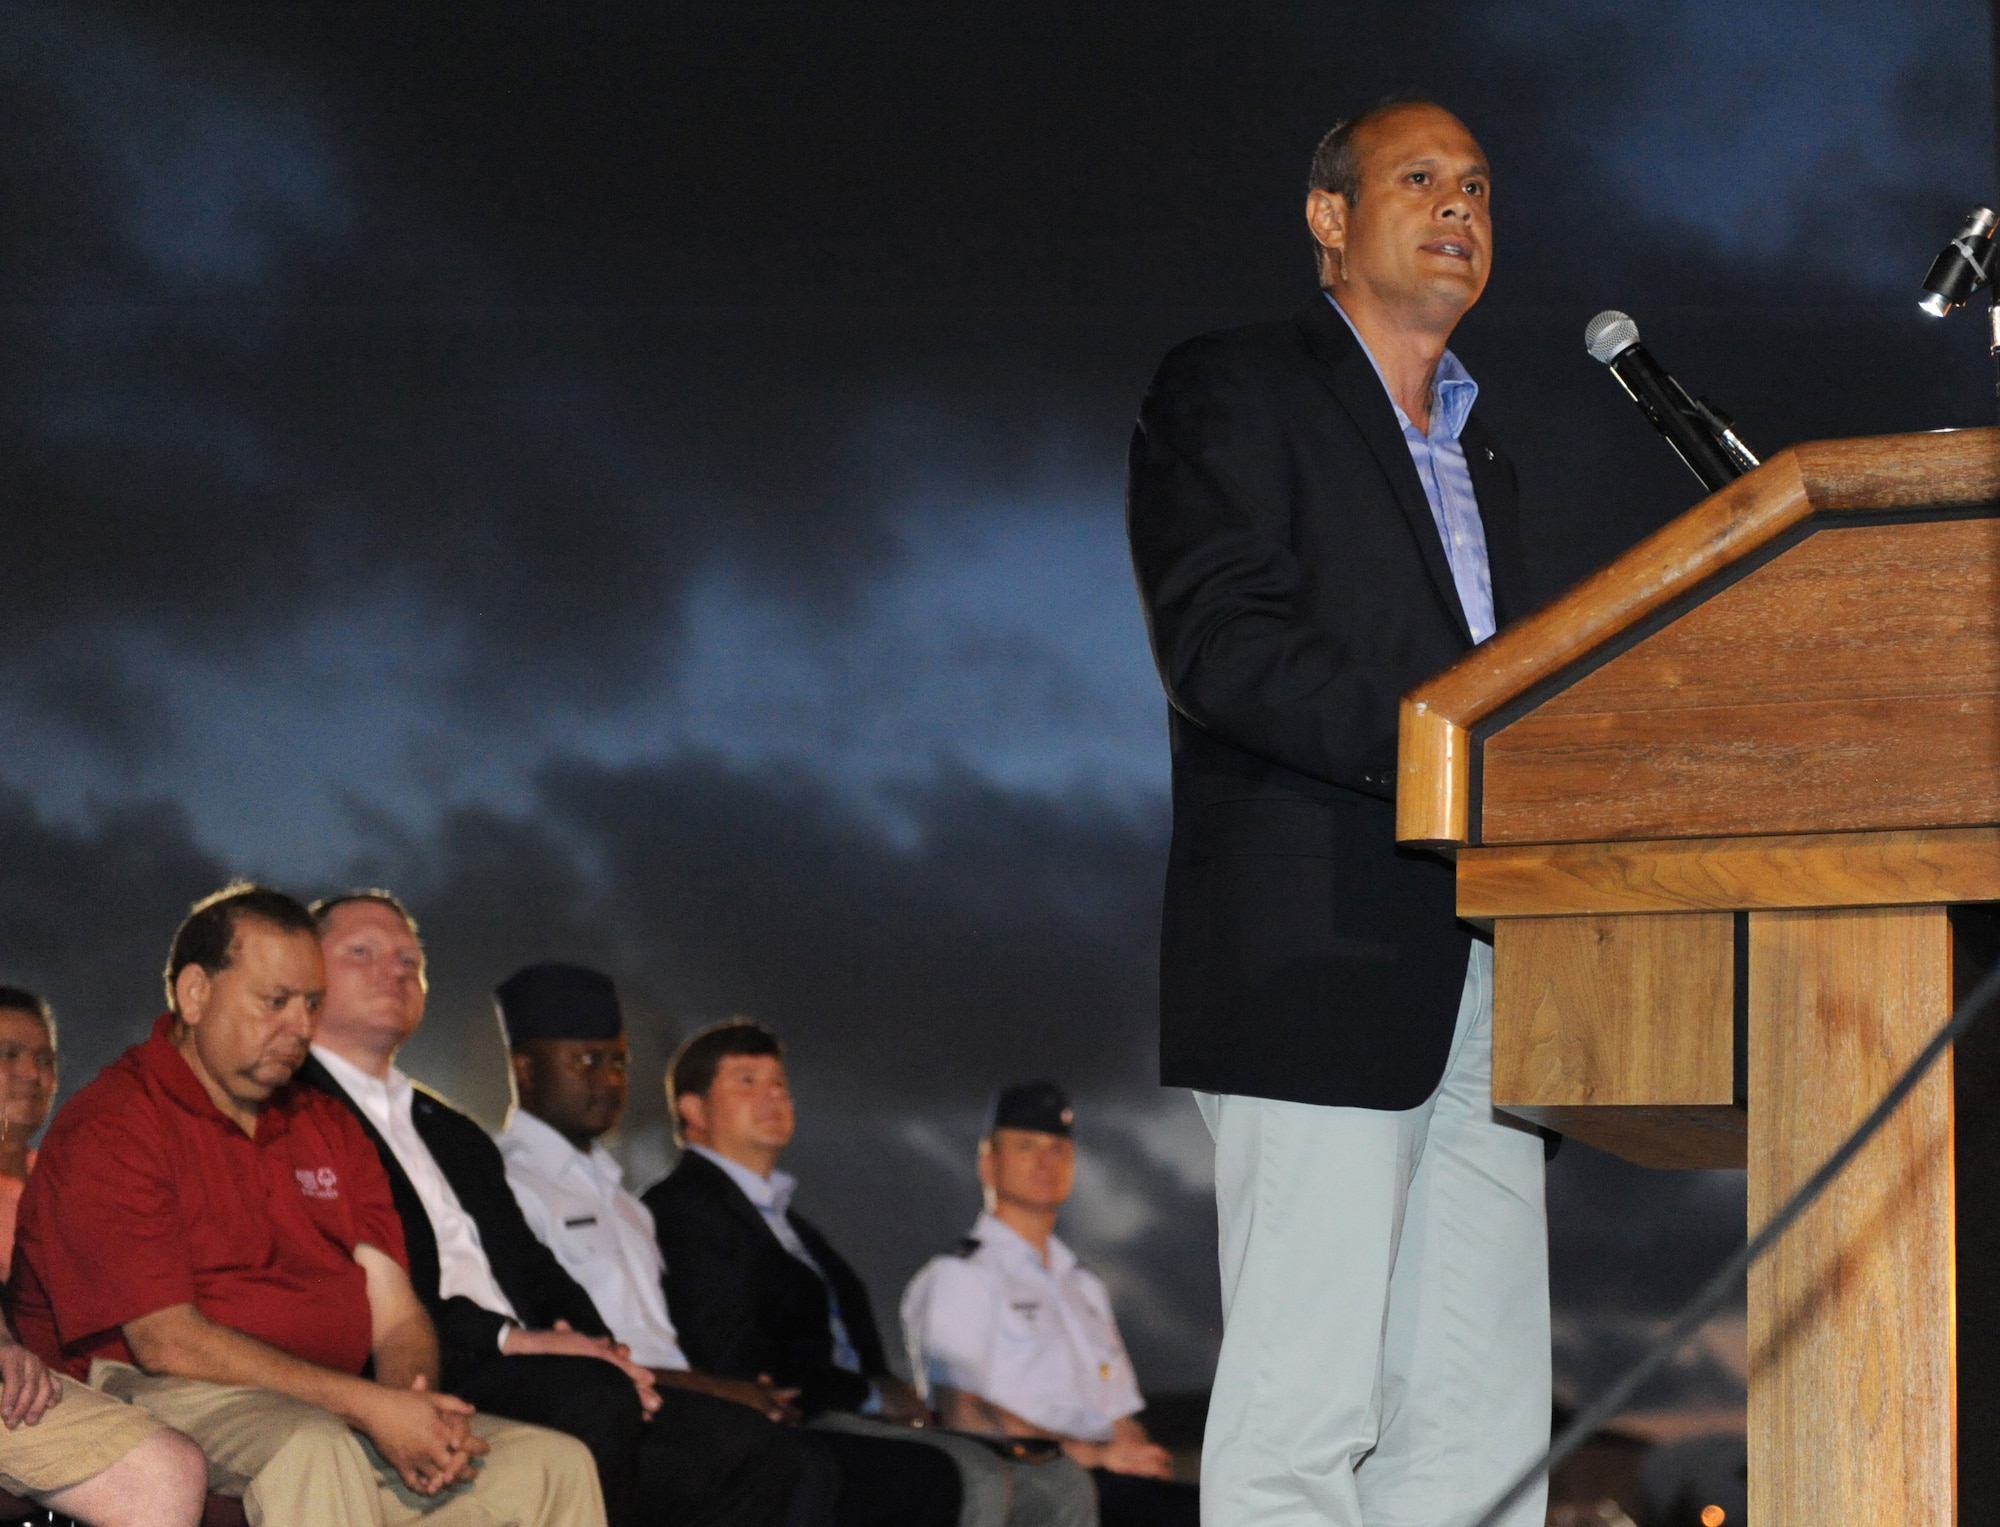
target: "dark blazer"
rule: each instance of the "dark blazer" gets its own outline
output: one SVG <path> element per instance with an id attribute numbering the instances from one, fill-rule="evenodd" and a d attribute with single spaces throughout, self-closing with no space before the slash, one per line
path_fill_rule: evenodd
<path id="1" fill-rule="evenodd" d="M 1436 526 L 1386 391 L 1340 315 L 1317 295 L 1290 320 L 1211 334 L 1183 343 L 1163 361 L 1143 403 L 1129 457 L 1128 528 L 1137 580 L 1169 706 L 1174 818 L 1164 906 L 1161 977 L 1163 1083 L 1318 1104 L 1400 1109 L 1420 1104 L 1442 1077 L 1467 960 L 1469 930 L 1455 920 L 1452 869 L 1438 858 L 1399 851 L 1393 839 L 1399 697 L 1467 652 L 1472 642 Z M 1474 411 L 1461 436 L 1484 527 L 1498 620 L 1518 619 L 1528 598 L 1514 470 Z"/>
<path id="2" fill-rule="evenodd" d="M 495 1279 L 528 1329 L 550 1329 L 559 1318 L 587 1335 L 611 1334 L 592 1301 L 528 1227 L 506 1179 L 503 1158 L 482 1127 L 434 1093 L 418 1085 L 411 1108 L 415 1127 L 461 1204 L 475 1222 Z M 444 1387 L 451 1389 L 455 1376 L 496 1357 L 504 1318 L 459 1295 L 446 1300 L 439 1296 L 440 1265 L 435 1233 L 414 1187 L 391 1148 L 366 1115 L 316 1057 L 309 1057 L 296 1079 L 326 1091 L 349 1107 L 375 1146 L 391 1184 L 394 1201 L 402 1221 L 413 1286 L 438 1330 Z"/>
<path id="3" fill-rule="evenodd" d="M 697 1371 L 748 1380 L 767 1373 L 782 1387 L 799 1387 L 801 1408 L 810 1416 L 829 1410 L 855 1410 L 866 1401 L 871 1379 L 890 1373 L 865 1285 L 813 1225 L 795 1212 L 786 1216 L 827 1277 L 865 1376 L 834 1365 L 828 1285 L 783 1247 L 755 1207 L 723 1170 L 693 1151 L 685 1151 L 671 1174 L 644 1193 L 665 1262 L 669 1311 L 686 1356 Z"/>

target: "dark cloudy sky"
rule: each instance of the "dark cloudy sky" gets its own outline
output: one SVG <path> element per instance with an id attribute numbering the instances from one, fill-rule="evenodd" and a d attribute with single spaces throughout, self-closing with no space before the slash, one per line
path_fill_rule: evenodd
<path id="1" fill-rule="evenodd" d="M 1165 839 L 1163 712 L 1130 586 L 1119 517 L 1124 440 L 1151 366 L 1187 333 L 1287 312 L 1312 290 L 1298 203 L 1311 144 L 1337 116 L 1397 88 L 1433 92 L 1467 118 L 1496 165 L 1497 277 L 1457 344 L 1521 467 L 1542 592 L 1552 594 L 1694 500 L 1695 486 L 1579 345 L 1592 312 L 1628 308 L 1663 361 L 1732 410 L 1760 452 L 1809 437 L 1984 423 L 1991 409 L 1979 321 L 1920 319 L 1913 286 L 1966 207 L 1993 195 L 1989 30 L 1973 0 L 1494 0 L 1481 4 L 614 4 L 64 4 L 1 3 L 0 572 L 0 977 L 42 985 L 60 1006 L 71 1089 L 145 1026 L 168 933 L 188 899 L 243 871 L 311 894 L 360 880 L 393 884 L 424 919 L 437 985 L 410 1067 L 497 1124 L 505 1082 L 484 993 L 514 965 L 556 956 L 602 963 L 622 982 L 643 1066 L 624 1155 L 641 1179 L 666 1165 L 657 1062 L 692 1025 L 746 1011 L 789 1037 L 802 1110 L 801 1201 L 866 1268 L 886 1317 L 907 1274 L 970 1221 L 969 1157 L 986 1095 L 1004 1079 L 1048 1072 L 1081 1095 L 1085 1150 L 1069 1235 L 1110 1280 L 1150 1388 L 1205 1386 L 1217 1320 L 1207 1141 L 1190 1102 L 1153 1085 L 1154 917 Z M 1572 1148 L 1552 1174 L 1561 1372 L 1587 1389 L 1741 1236 L 1740 1177 L 1649 1174 Z M 1727 1326 L 1655 1399 L 1726 1406 L 1735 1394 Z"/>

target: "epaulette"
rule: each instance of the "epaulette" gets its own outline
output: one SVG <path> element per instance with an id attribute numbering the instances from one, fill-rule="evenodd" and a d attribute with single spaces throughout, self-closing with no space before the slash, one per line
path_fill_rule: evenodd
<path id="1" fill-rule="evenodd" d="M 977 1237 L 967 1236 L 957 1243 L 950 1254 L 961 1259 L 970 1257 L 979 1250 L 982 1244 Z"/>

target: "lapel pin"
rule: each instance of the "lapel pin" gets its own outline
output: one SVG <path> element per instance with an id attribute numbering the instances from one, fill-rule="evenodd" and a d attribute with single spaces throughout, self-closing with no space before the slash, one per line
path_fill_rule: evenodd
<path id="1" fill-rule="evenodd" d="M 1485 454 L 1487 461 L 1493 461 L 1495 458 L 1495 451 L 1491 448 L 1485 448 Z"/>

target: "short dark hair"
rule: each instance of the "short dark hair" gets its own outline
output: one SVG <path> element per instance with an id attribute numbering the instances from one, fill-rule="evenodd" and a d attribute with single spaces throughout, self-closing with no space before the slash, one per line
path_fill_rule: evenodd
<path id="1" fill-rule="evenodd" d="M 1319 141 L 1309 166 L 1308 191 L 1323 190 L 1341 195 L 1351 207 L 1359 200 L 1361 191 L 1360 164 L 1353 146 L 1353 137 L 1363 127 L 1393 111 L 1416 106 L 1447 110 L 1434 100 L 1414 93 L 1406 92 L 1385 97 L 1363 112 L 1337 122 Z M 1314 240 L 1315 270 L 1319 271 L 1324 249 Z"/>
<path id="2" fill-rule="evenodd" d="M 55 1044 L 56 1028 L 53 1012 L 48 1002 L 38 994 L 25 988 L 0 984 L 0 1011 L 20 1012 L 38 1018 L 48 1033 L 51 1045 Z"/>
<path id="3" fill-rule="evenodd" d="M 782 1060 L 785 1051 L 780 1040 L 765 1026 L 746 1018 L 736 1018 L 709 1026 L 679 1045 L 668 1065 L 667 1098 L 676 1141 L 682 1139 L 678 1101 L 685 1096 L 705 1096 L 714 1084 L 723 1059 L 735 1056 L 772 1056 Z"/>
<path id="4" fill-rule="evenodd" d="M 239 924 L 245 917 L 262 921 L 283 932 L 298 932 L 317 937 L 313 916 L 302 903 L 285 892 L 239 880 L 197 901 L 175 934 L 164 974 L 168 1008 L 179 1014 L 175 989 L 179 974 L 190 965 L 198 965 L 211 977 L 228 968 Z"/>
<path id="5" fill-rule="evenodd" d="M 316 900 L 310 904 L 309 911 L 317 933 L 323 936 L 334 912 L 343 906 L 356 903 L 371 903 L 383 906 L 395 912 L 406 924 L 413 934 L 421 932 L 417 921 L 404 903 L 393 893 L 384 888 L 364 887 Z"/>

